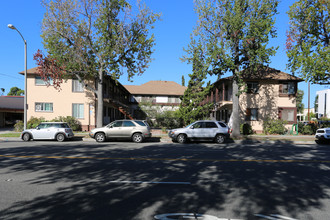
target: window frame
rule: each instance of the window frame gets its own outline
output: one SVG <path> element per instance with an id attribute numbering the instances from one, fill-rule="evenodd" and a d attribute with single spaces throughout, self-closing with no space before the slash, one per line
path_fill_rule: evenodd
<path id="1" fill-rule="evenodd" d="M 35 75 L 35 86 L 46 86 L 48 85 L 46 81 L 42 79 L 42 77 L 37 75 L 36 77 Z M 53 79 L 52 79 L 49 77 L 48 76 L 49 81 L 49 85 L 54 85 L 53 83 Z M 41 83 L 36 83 L 39 82 Z"/>
<path id="2" fill-rule="evenodd" d="M 54 107 L 53 103 L 49 102 L 35 102 L 34 108 L 35 106 L 35 112 L 43 112 L 48 113 L 46 112 L 52 113 L 54 111 Z M 46 105 L 46 104 L 50 104 L 51 109 L 49 110 L 47 110 Z M 39 109 L 37 109 L 37 105 L 40 104 L 41 106 L 41 108 Z"/>
<path id="3" fill-rule="evenodd" d="M 279 95 L 280 97 L 284 97 L 295 96 L 297 93 L 297 83 L 293 81 L 287 81 L 279 83 Z M 284 92 L 285 86 L 288 88 L 286 88 L 287 92 Z M 291 84 L 294 87 L 290 87 Z"/>
<path id="4" fill-rule="evenodd" d="M 84 85 L 77 79 L 72 79 L 72 92 L 75 93 L 83 93 L 84 91 Z M 77 88 L 81 88 L 81 90 L 77 90 Z M 77 85 L 81 85 L 82 86 L 77 86 Z"/>
<path id="5" fill-rule="evenodd" d="M 252 94 L 257 94 L 259 93 L 260 83 L 257 81 L 249 81 L 247 82 L 246 83 L 247 89 L 247 93 Z M 248 86 L 251 85 L 253 86 Z"/>
<path id="6" fill-rule="evenodd" d="M 295 107 L 279 107 L 278 110 L 278 118 L 281 120 L 287 121 L 288 124 L 292 124 L 297 123 L 297 108 Z M 293 110 L 293 121 L 290 121 L 283 119 L 283 115 L 282 112 L 283 110 L 287 111 L 288 110 Z"/>
<path id="7" fill-rule="evenodd" d="M 77 119 L 84 119 L 85 107 L 83 103 L 72 103 L 72 117 L 75 117 Z M 80 118 L 81 114 L 80 112 L 77 113 L 77 116 L 75 116 L 75 111 L 74 113 L 75 108 L 73 107 L 76 105 L 78 105 L 78 111 L 79 111 L 80 109 L 81 111 L 80 106 L 84 107 L 82 109 L 82 117 L 81 116 Z"/>
<path id="8" fill-rule="evenodd" d="M 248 108 L 246 109 L 245 120 L 248 121 L 258 121 L 259 119 L 259 117 L 258 108 Z"/>

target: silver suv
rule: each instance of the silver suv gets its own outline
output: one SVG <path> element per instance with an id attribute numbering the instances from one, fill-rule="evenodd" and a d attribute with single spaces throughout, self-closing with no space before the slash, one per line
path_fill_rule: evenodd
<path id="1" fill-rule="evenodd" d="M 189 140 L 212 140 L 216 142 L 217 143 L 224 143 L 226 139 L 230 136 L 229 130 L 230 130 L 228 126 L 223 122 L 212 120 L 203 120 L 201 121 L 197 121 L 191 124 L 184 128 L 174 129 L 169 131 L 169 137 L 173 139 L 171 140 L 174 142 L 184 143 L 188 141 Z"/>
<path id="2" fill-rule="evenodd" d="M 145 121 L 139 120 L 116 120 L 118 121 L 114 121 L 106 126 L 101 128 L 96 128 L 94 129 L 89 133 L 90 137 L 94 138 L 97 142 L 103 142 L 107 139 L 109 138 L 120 139 L 130 139 L 137 143 L 141 143 L 145 138 L 147 138 L 151 137 L 150 127 L 148 125 Z"/>
<path id="3" fill-rule="evenodd" d="M 60 142 L 64 141 L 64 140 L 72 138 L 74 135 L 72 130 L 67 123 L 63 122 L 42 122 L 42 123 L 38 125 L 35 129 L 30 129 L 24 130 L 21 134 L 21 139 L 25 141 L 28 141 L 32 139 L 35 140 L 40 139 L 38 140 L 45 139 L 51 139 L 55 140 L 55 139 Z"/>
<path id="4" fill-rule="evenodd" d="M 316 140 L 315 139 L 316 143 L 319 143 L 330 142 L 330 128 L 319 128 L 321 129 L 317 129 L 315 136 Z"/>

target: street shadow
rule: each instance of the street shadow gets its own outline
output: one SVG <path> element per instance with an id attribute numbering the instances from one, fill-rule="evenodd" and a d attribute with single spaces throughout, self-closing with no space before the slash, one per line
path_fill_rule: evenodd
<path id="1" fill-rule="evenodd" d="M 128 145 L 123 148 L 123 143 L 81 144 L 73 142 L 66 145 L 41 143 L 37 146 L 26 142 L 17 147 L 0 148 L 0 155 L 15 155 L 16 157 L 0 157 L 0 169 L 7 170 L 12 174 L 31 173 L 38 173 L 20 184 L 35 187 L 65 183 L 49 194 L 11 203 L 9 207 L 0 211 L 1 219 L 118 219 L 122 220 L 153 219 L 154 215 L 166 213 L 190 212 L 206 213 L 216 215 L 220 213 L 234 213 L 233 216 L 220 216 L 229 218 L 256 219 L 254 213 L 276 213 L 300 219 L 304 216 L 310 219 L 320 219 L 309 214 L 314 210 L 319 210 L 318 216 L 327 211 L 325 202 L 329 200 L 330 178 L 330 149 L 324 145 L 299 146 L 280 141 L 275 143 L 213 144 L 202 143 L 180 144 L 141 144 L 133 148 Z M 173 184 L 163 184 L 158 182 L 173 182 Z M 39 158 L 28 158 L 37 154 Z"/>

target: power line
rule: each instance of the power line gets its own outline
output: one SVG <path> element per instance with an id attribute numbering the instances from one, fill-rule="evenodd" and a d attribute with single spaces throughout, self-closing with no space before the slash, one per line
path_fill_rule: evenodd
<path id="1" fill-rule="evenodd" d="M 13 76 L 5 74 L 0 73 L 0 75 L 1 75 L 12 78 L 21 80 L 23 78 L 20 78 Z"/>

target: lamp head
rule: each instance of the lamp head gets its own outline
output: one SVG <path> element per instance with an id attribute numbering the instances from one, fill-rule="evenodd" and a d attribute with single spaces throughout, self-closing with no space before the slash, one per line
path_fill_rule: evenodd
<path id="1" fill-rule="evenodd" d="M 6 25 L 8 26 L 8 28 L 15 30 L 16 29 L 14 25 L 10 24 Z"/>

